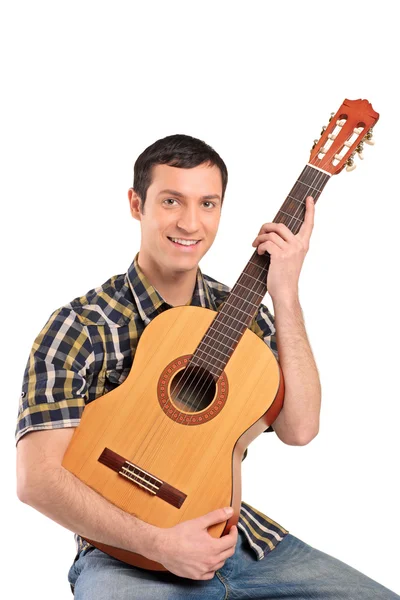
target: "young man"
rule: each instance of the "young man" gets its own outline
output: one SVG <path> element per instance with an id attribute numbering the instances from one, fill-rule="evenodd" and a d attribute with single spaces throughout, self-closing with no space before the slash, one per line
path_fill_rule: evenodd
<path id="1" fill-rule="evenodd" d="M 202 273 L 198 264 L 214 241 L 218 228 L 227 181 L 227 168 L 218 154 L 202 141 L 183 135 L 175 135 L 156 141 L 141 154 L 134 165 L 134 187 L 128 191 L 131 214 L 141 225 L 141 246 L 126 274 L 115 276 L 94 290 L 55 311 L 34 343 L 25 372 L 17 427 L 18 497 L 68 529 L 88 538 L 141 554 L 166 566 L 168 573 L 151 572 L 132 567 L 113 559 L 77 536 L 78 552 L 68 578 L 77 600 L 169 598 L 284 598 L 399 598 L 395 594 L 345 564 L 305 544 L 257 510 L 243 502 L 239 522 L 226 536 L 216 539 L 207 534 L 209 525 L 227 520 L 229 506 L 170 528 L 155 528 L 112 505 L 61 466 L 63 456 L 85 405 L 123 382 L 129 371 L 141 333 L 155 315 L 174 306 L 191 304 L 219 310 L 230 288 Z M 263 304 L 249 327 L 278 354 L 286 385 L 284 405 L 272 428 L 285 444 L 305 445 L 318 434 L 321 392 L 317 369 L 306 334 L 298 294 L 298 281 L 313 227 L 314 203 L 311 197 L 307 199 L 304 223 L 296 236 L 284 224 L 264 223 L 253 243 L 259 253 L 271 253 L 267 285 L 274 307 L 275 318 Z"/>

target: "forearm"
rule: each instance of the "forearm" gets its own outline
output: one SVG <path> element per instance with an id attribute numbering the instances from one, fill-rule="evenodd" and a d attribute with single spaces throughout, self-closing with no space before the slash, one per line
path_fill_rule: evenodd
<path id="1" fill-rule="evenodd" d="M 22 500 L 64 527 L 89 539 L 141 554 L 156 561 L 157 548 L 157 535 L 160 529 L 144 522 L 114 506 L 61 466 L 47 469 L 40 479 L 31 484 Z"/>
<path id="2" fill-rule="evenodd" d="M 280 364 L 283 372 L 285 385 L 285 392 L 283 408 L 275 421 L 273 426 L 278 436 L 286 443 L 302 445 L 307 443 L 318 433 L 321 402 L 321 389 L 318 371 L 308 339 L 305 328 L 301 306 L 297 295 L 277 300 L 273 300 L 274 308 L 277 344 Z"/>

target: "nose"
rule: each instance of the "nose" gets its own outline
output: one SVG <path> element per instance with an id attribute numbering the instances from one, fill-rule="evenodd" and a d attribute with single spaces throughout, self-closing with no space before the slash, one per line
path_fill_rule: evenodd
<path id="1" fill-rule="evenodd" d="M 192 234 L 198 231 L 200 223 L 200 217 L 199 212 L 196 206 L 187 206 L 182 208 L 177 223 L 177 227 L 182 230 L 189 234 Z"/>

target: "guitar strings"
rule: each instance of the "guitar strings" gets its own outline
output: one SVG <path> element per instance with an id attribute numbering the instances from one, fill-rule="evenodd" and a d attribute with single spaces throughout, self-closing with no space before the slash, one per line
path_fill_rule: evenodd
<path id="1" fill-rule="evenodd" d="M 252 288 L 248 288 L 248 286 L 242 286 L 247 288 L 249 292 L 247 296 L 239 299 L 240 306 L 231 308 L 243 308 L 245 302 L 249 303 L 248 296 L 251 297 L 252 293 L 256 291 L 256 287 L 260 284 L 265 285 L 265 283 L 259 279 L 255 278 L 256 282 L 254 283 Z M 299 219 L 299 215 L 303 212 L 303 208 L 305 205 L 304 200 L 311 194 L 307 193 L 302 200 L 297 200 L 302 203 L 296 210 L 292 219 L 292 216 L 286 224 L 288 226 Z M 311 188 L 314 185 L 319 185 L 320 182 L 323 181 L 324 177 L 322 173 L 318 171 L 317 175 L 307 187 Z M 194 412 L 197 412 L 202 400 L 212 384 L 210 383 L 202 397 L 201 397 L 194 410 Z M 216 328 L 216 332 L 224 334 L 224 330 L 226 327 L 230 328 L 229 325 L 225 325 L 221 323 L 222 327 L 222 331 Z M 216 344 L 213 349 L 221 354 L 225 353 L 219 349 L 216 349 Z M 218 358 L 210 353 L 211 354 L 206 355 L 211 358 Z M 261 270 L 263 271 L 267 269 L 267 265 Z M 217 342 L 217 345 L 220 346 L 222 342 Z M 231 318 L 232 318 L 232 315 L 225 315 Z M 247 274 L 243 272 L 241 276 L 245 275 Z M 243 321 L 238 320 L 242 325 Z M 200 392 L 204 386 L 204 382 Z M 188 402 L 190 403 L 185 404 L 192 404 L 192 402 Z M 256 312 L 257 314 L 258 307 Z M 237 332 L 238 331 L 233 328 Z"/>
<path id="2" fill-rule="evenodd" d="M 306 185 L 310 190 L 312 186 L 318 185 L 324 178 L 325 173 L 318 170 L 316 174 L 311 183 Z M 219 333 L 226 334 L 226 329 L 230 327 L 223 323 L 219 323 L 216 332 Z M 244 286 L 248 289 L 249 294 L 253 293 L 257 285 L 261 284 L 266 285 L 260 280 L 258 278 L 252 288 L 248 288 L 248 286 Z M 298 211 L 302 211 L 304 207 L 304 201 L 307 196 L 310 195 L 308 191 L 304 197 L 302 202 L 296 212 L 294 217 L 298 218 L 297 215 L 300 214 Z M 197 406 L 197 408 L 204 397 L 212 383 L 211 381 L 207 387 L 204 394 L 201 396 Z M 163 419 L 159 424 L 155 431 L 153 432 L 152 437 L 158 432 L 164 421 Z M 202 378 L 200 377 L 196 383 L 191 395 L 196 392 L 196 389 Z M 219 341 L 212 349 L 213 352 L 218 351 L 216 346 L 221 346 Z M 207 355 L 211 358 L 216 358 L 212 352 Z M 199 393 L 200 395 L 202 391 L 204 386 L 204 380 L 203 384 L 200 389 Z M 294 220 L 292 217 L 289 221 L 289 226 Z M 155 458 L 157 454 L 157 448 L 155 451 L 153 458 Z M 168 423 L 166 423 L 164 429 L 168 429 Z M 189 376 L 187 374 L 186 381 L 183 380 L 185 384 Z M 143 452 L 147 449 L 142 446 Z M 245 301 L 245 298 L 242 298 L 241 301 Z M 185 404 L 188 405 L 187 401 Z M 239 282 L 241 277 L 239 277 Z M 146 458 L 150 458 L 149 456 Z M 190 402 L 190 396 L 189 399 Z"/>
<path id="3" fill-rule="evenodd" d="M 309 188 L 309 192 L 304 196 L 302 200 L 295 199 L 299 202 L 299 206 L 290 218 L 288 222 L 284 223 L 286 225 L 290 228 L 293 223 L 297 221 L 296 226 L 298 226 L 297 234 L 302 225 L 304 221 L 305 210 L 302 208 L 305 207 L 305 201 L 308 195 L 313 196 L 312 192 L 310 195 L 311 188 L 312 190 L 315 186 L 318 190 L 314 196 L 319 196 L 314 201 L 315 203 L 323 191 L 318 189 L 319 184 L 324 181 L 325 175 L 331 176 L 330 172 L 322 171 L 321 172 L 318 168 L 314 170 L 318 171 L 310 184 L 303 184 Z M 197 412 L 197 410 L 213 382 L 210 382 L 206 389 L 204 394 L 200 398 L 193 412 Z M 254 288 L 250 289 L 242 284 L 245 288 L 249 289 L 249 292 L 253 292 L 255 287 L 259 284 L 257 282 L 264 283 L 259 280 L 252 286 Z M 206 352 L 207 351 L 203 351 L 207 357 L 213 358 L 219 360 L 216 356 Z M 180 382 L 182 389 L 190 376 L 188 373 L 186 381 Z M 330 159 L 325 155 L 325 161 L 322 166 L 326 166 Z M 190 396 L 188 401 L 184 403 L 184 406 L 188 406 L 193 404 L 190 400 Z M 215 350 L 221 354 L 224 354 L 224 352 L 214 347 L 212 350 Z M 241 297 L 240 301 L 250 302 L 246 299 Z M 306 167 L 315 168 L 309 163 L 307 163 Z M 221 331 L 216 328 L 216 333 L 221 333 Z M 204 382 L 200 389 L 200 393 L 204 386 Z M 222 342 L 217 342 L 218 346 L 220 346 Z M 198 384 L 196 386 L 193 390 L 191 396 L 194 392 Z M 232 318 L 232 315 L 225 315 L 227 316 Z M 281 222 L 285 222 L 285 218 L 281 221 Z M 227 326 L 223 325 L 223 330 Z M 251 272 L 247 274 L 251 276 Z M 200 375 L 199 381 L 201 381 L 201 377 Z M 241 307 L 236 307 L 240 310 Z M 300 226 L 297 225 L 301 222 Z M 238 322 L 242 323 L 239 319 Z M 240 282 L 240 276 L 238 282 Z M 207 363 L 209 361 L 203 361 Z M 242 312 L 247 312 L 246 310 Z M 224 330 L 222 332 L 224 335 Z M 319 168 L 322 169 L 322 167 Z M 218 325 L 219 328 L 219 322 Z"/>
<path id="4" fill-rule="evenodd" d="M 327 175 L 330 177 L 331 175 L 330 173 L 324 170 L 322 171 L 317 168 L 316 170 L 317 172 L 314 178 L 310 184 L 304 184 L 309 188 L 309 192 L 304 196 L 302 200 L 296 199 L 299 203 L 299 206 L 290 218 L 288 222 L 285 222 L 285 218 L 280 222 L 284 222 L 290 228 L 293 223 L 297 221 L 296 226 L 298 226 L 297 234 L 302 225 L 304 221 L 304 216 L 305 212 L 303 208 L 305 205 L 305 200 L 309 195 L 313 196 L 317 196 L 314 201 L 315 203 L 318 199 L 320 194 L 322 193 L 323 189 L 321 190 L 318 189 L 319 184 L 324 181 L 324 180 Z M 206 389 L 204 394 L 202 395 L 193 412 L 197 412 L 197 410 L 213 382 L 210 382 Z M 207 357 L 213 358 L 219 360 L 214 354 L 214 356 L 210 353 L 203 351 Z M 331 159 L 324 155 L 325 162 L 321 163 L 325 167 Z M 254 288 L 250 289 L 242 284 L 245 288 L 249 289 L 249 292 L 253 292 L 256 285 L 258 285 L 258 281 L 252 286 Z M 184 406 L 194 405 L 190 400 L 189 396 L 189 401 L 185 402 Z M 224 354 L 224 352 L 214 347 L 212 350 L 215 350 L 221 354 Z M 316 194 L 314 192 L 310 193 L 310 192 L 315 186 L 318 190 Z M 221 332 L 218 328 L 220 324 L 219 322 L 216 329 L 215 329 L 217 333 L 221 333 Z M 181 382 L 182 388 L 190 376 L 187 374 L 187 380 L 183 383 Z M 240 301 L 250 302 L 245 298 L 241 298 Z M 222 325 L 222 332 L 224 334 L 225 325 L 221 323 Z M 306 164 L 311 168 L 315 168 L 310 163 Z M 204 382 L 200 389 L 200 393 L 204 386 Z M 220 346 L 222 342 L 217 342 L 218 346 Z M 232 318 L 232 315 L 225 315 L 227 316 Z M 194 393 L 196 388 L 193 389 L 192 394 Z M 236 307 L 240 310 L 241 307 Z M 238 281 L 240 283 L 240 276 Z M 242 323 L 239 319 L 238 322 Z M 251 277 L 251 273 L 247 273 L 250 275 Z M 207 363 L 209 361 L 203 361 Z M 260 283 L 264 283 L 262 282 L 259 280 Z M 246 310 L 242 312 L 247 312 Z M 322 166 L 319 168 L 322 169 Z M 300 226 L 297 224 L 300 223 Z M 201 375 L 200 378 L 201 381 Z M 361 133 L 360 136 L 361 138 Z M 299 182 L 302 183 L 304 182 Z M 282 211 L 277 211 L 280 212 Z M 268 267 L 269 269 L 269 264 Z M 222 362 L 224 361 L 219 361 Z M 197 383 L 196 386 L 197 388 Z"/>
<path id="5" fill-rule="evenodd" d="M 332 175 L 329 172 L 325 171 L 319 171 L 317 168 L 317 173 L 315 177 L 312 181 L 307 187 L 311 190 L 312 187 L 317 185 L 323 181 L 324 177 L 324 176 L 329 175 L 328 176 Z M 254 284 L 252 289 L 250 289 L 245 286 L 243 286 L 250 290 L 249 291 L 249 292 L 254 291 L 255 286 L 262 282 L 259 280 Z M 226 335 L 225 330 L 227 326 L 222 323 L 217 325 L 219 326 L 222 325 L 222 333 Z M 301 211 L 303 210 L 304 202 L 301 202 L 301 203 L 298 210 Z M 324 166 L 329 162 L 329 158 L 328 160 L 327 156 L 325 161 L 322 166 L 321 162 L 321 170 L 323 165 Z M 163 421 L 161 421 L 161 422 L 154 433 L 153 432 L 153 436 L 156 434 L 160 426 L 161 424 L 162 426 Z M 287 224 L 289 227 L 294 219 L 292 216 Z M 313 195 L 308 192 L 304 197 L 303 200 L 305 200 L 308 195 Z M 313 167 L 314 166 L 309 163 L 308 162 L 306 166 L 313 168 Z M 299 213 L 296 211 L 294 215 L 295 218 L 299 218 L 297 216 Z M 220 329 L 216 331 L 221 334 L 221 329 Z M 210 383 L 206 391 L 207 392 L 211 383 Z M 204 384 L 204 382 L 202 388 L 200 388 L 200 394 Z M 218 346 L 220 345 L 220 342 L 217 342 Z M 212 358 L 214 356 L 210 355 L 208 355 Z M 202 399 L 203 398 L 200 398 L 200 403 Z M 319 193 L 319 195 L 322 191 L 322 189 Z M 318 198 L 316 198 L 315 201 L 316 202 Z M 238 281 L 239 282 L 240 280 L 240 276 Z M 215 348 L 212 349 L 215 350 Z M 197 388 L 197 383 L 196 386 Z"/>

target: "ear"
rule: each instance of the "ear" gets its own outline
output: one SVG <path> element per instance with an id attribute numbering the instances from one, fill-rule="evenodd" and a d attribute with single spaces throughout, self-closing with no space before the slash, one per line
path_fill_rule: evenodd
<path id="1" fill-rule="evenodd" d="M 140 221 L 141 219 L 142 214 L 140 211 L 140 206 L 141 202 L 140 198 L 136 193 L 132 187 L 128 191 L 128 197 L 130 206 L 130 210 L 132 217 Z"/>

